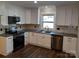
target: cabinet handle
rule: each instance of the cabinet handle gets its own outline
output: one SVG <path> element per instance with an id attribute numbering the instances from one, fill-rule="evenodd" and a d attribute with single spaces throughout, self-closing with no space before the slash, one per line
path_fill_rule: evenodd
<path id="1" fill-rule="evenodd" d="M 6 38 L 9 39 L 14 39 L 12 38 Z"/>
<path id="2" fill-rule="evenodd" d="M 73 38 L 69 38 L 67 39 L 71 39 Z"/>
<path id="3" fill-rule="evenodd" d="M 68 41 L 69 42 L 71 42 L 70 38 Z"/>

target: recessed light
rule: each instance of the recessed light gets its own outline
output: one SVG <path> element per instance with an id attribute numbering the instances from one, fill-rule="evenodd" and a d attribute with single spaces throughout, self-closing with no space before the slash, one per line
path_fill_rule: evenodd
<path id="1" fill-rule="evenodd" d="M 37 1 L 35 0 L 34 3 L 37 3 Z"/>
<path id="2" fill-rule="evenodd" d="M 45 6 L 45 8 L 48 8 L 48 6 Z"/>

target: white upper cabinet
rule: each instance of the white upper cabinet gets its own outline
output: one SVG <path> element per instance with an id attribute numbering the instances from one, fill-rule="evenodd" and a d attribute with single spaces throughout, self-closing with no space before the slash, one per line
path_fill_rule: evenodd
<path id="1" fill-rule="evenodd" d="M 8 16 L 15 16 L 15 12 L 14 7 L 10 5 L 9 7 L 8 5 Z"/>
<path id="2" fill-rule="evenodd" d="M 78 26 L 78 22 L 79 12 L 78 7 L 74 7 L 73 9 L 72 7 L 72 19 L 71 23 L 72 21 L 71 25 L 76 26 Z"/>
<path id="3" fill-rule="evenodd" d="M 29 8 L 31 9 L 26 9 L 26 24 L 38 24 L 38 8 Z"/>
<path id="4" fill-rule="evenodd" d="M 9 25 L 8 24 L 8 20 L 7 16 L 1 16 L 1 24 L 5 26 Z"/>
<path id="5" fill-rule="evenodd" d="M 5 15 L 5 3 L 1 1 L 0 4 L 0 15 Z"/>
<path id="6" fill-rule="evenodd" d="M 65 11 L 66 9 L 65 14 L 65 21 L 64 25 L 71 25 L 72 17 L 72 7 L 65 7 Z"/>
<path id="7" fill-rule="evenodd" d="M 17 16 L 21 17 L 20 18 L 20 24 L 25 24 L 26 22 L 26 13 L 25 15 L 26 10 L 24 9 L 20 9 L 17 11 L 19 11 Z"/>
<path id="8" fill-rule="evenodd" d="M 0 20 L 0 24 L 4 25 L 8 25 L 7 19 L 6 14 L 7 16 L 6 8 L 4 7 L 6 7 L 4 2 L 0 2 L 0 17 L 1 15 Z"/>
<path id="9" fill-rule="evenodd" d="M 31 20 L 33 24 L 38 24 L 38 9 L 36 8 L 32 9 L 31 10 Z"/>
<path id="10" fill-rule="evenodd" d="M 57 25 L 61 25 L 65 24 L 65 8 L 63 7 L 57 7 L 56 10 L 56 18 L 57 20 L 56 21 Z"/>
<path id="11" fill-rule="evenodd" d="M 57 8 L 56 13 L 56 24 L 59 25 L 72 26 L 78 26 L 78 7 L 76 6 L 57 6 L 56 10 Z"/>
<path id="12" fill-rule="evenodd" d="M 26 24 L 32 23 L 31 22 L 31 9 L 26 9 Z"/>

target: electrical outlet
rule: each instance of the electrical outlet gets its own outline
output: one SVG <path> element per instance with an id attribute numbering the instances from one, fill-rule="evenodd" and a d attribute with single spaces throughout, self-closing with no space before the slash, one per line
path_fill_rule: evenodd
<path id="1" fill-rule="evenodd" d="M 0 31 L 2 31 L 2 28 L 0 28 Z"/>

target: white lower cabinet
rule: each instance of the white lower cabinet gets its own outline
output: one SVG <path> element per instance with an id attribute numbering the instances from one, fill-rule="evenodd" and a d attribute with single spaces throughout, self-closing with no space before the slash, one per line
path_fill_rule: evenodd
<path id="1" fill-rule="evenodd" d="M 38 39 L 38 34 L 36 33 L 30 32 L 29 35 L 29 43 L 34 45 L 38 45 L 38 40 L 37 37 Z"/>
<path id="2" fill-rule="evenodd" d="M 27 45 L 28 43 L 28 32 L 25 32 L 24 35 L 24 44 Z"/>
<path id="3" fill-rule="evenodd" d="M 11 37 L 0 37 L 0 54 L 4 55 L 5 56 L 9 54 L 13 51 L 13 36 L 9 36 Z"/>
<path id="4" fill-rule="evenodd" d="M 46 47 L 45 48 L 51 49 L 51 35 L 44 34 L 31 32 L 29 34 L 29 43 L 35 45 L 42 47 Z"/>
<path id="5" fill-rule="evenodd" d="M 63 41 L 63 51 L 69 53 L 75 54 L 76 56 L 76 44 L 77 38 L 75 37 L 70 37 L 64 36 Z"/>
<path id="6" fill-rule="evenodd" d="M 38 44 L 42 47 L 48 48 L 51 49 L 51 35 L 43 34 L 39 34 L 38 40 Z"/>

